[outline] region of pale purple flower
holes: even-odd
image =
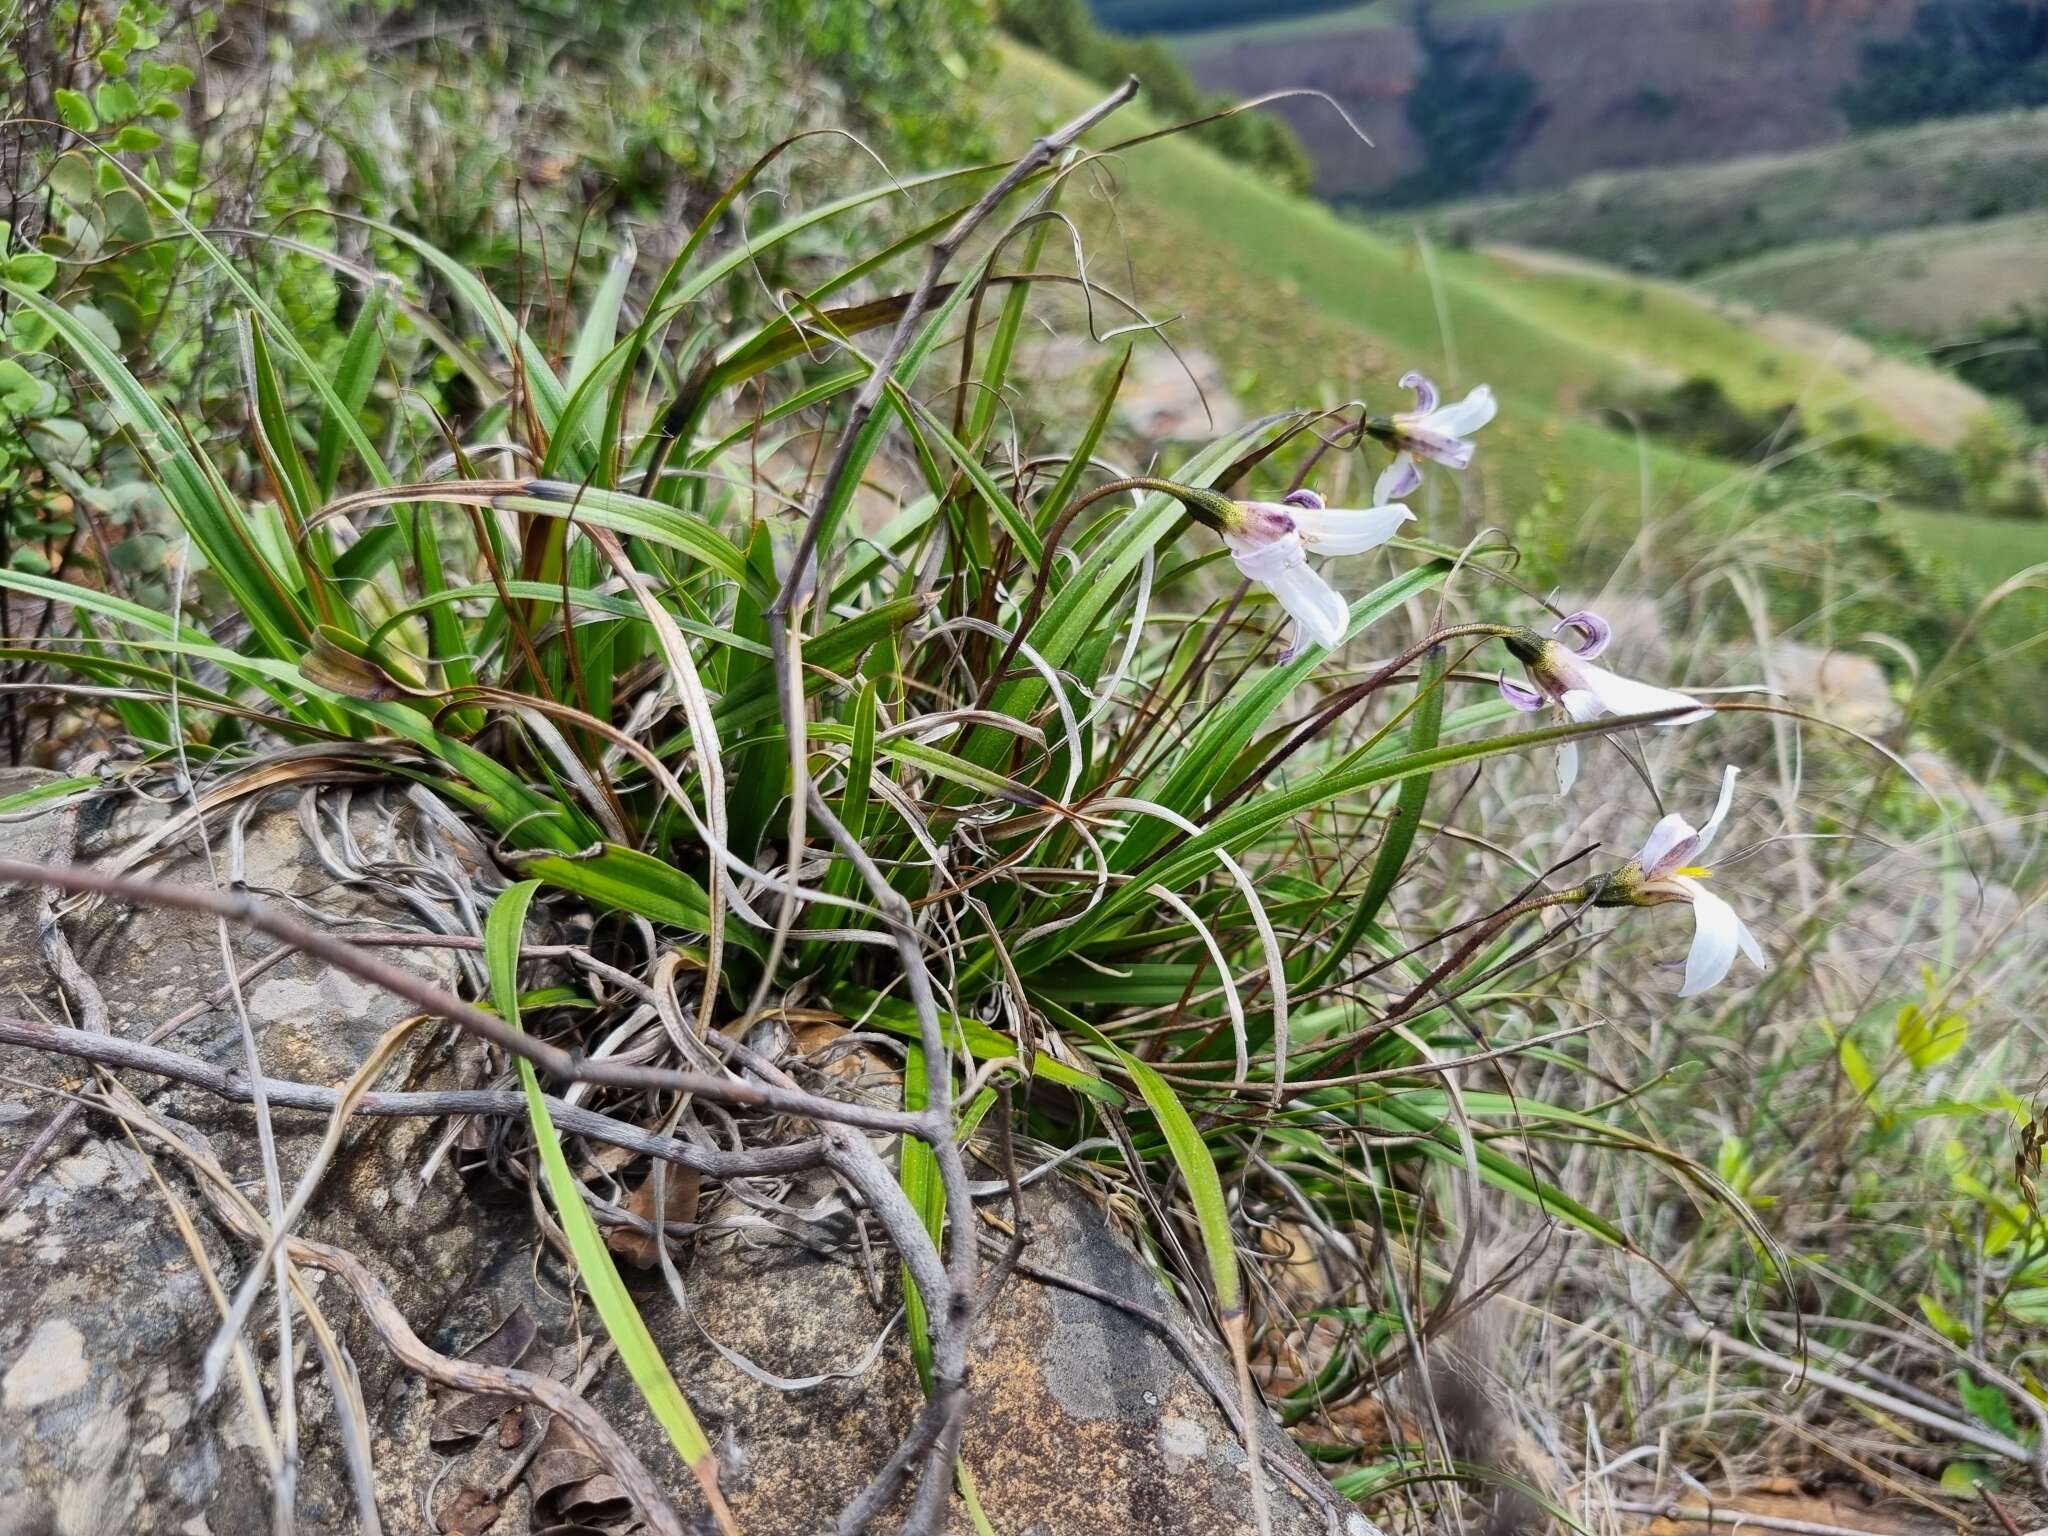
[[[1387,543],[1414,514],[1393,499],[1420,480],[1405,453],[1381,476],[1375,490],[1376,505],[1362,509],[1330,509],[1314,491],[1296,490],[1282,502],[1239,502],[1236,526],[1224,528],[1221,535],[1244,576],[1268,588],[1297,625],[1297,634],[1282,658],[1289,658],[1310,642],[1330,649],[1342,642],[1349,620],[1349,604],[1308,564],[1307,555],[1332,556],[1361,553]]]
[[[1491,388],[1481,384],[1459,402],[1442,407],[1434,382],[1419,372],[1411,371],[1400,380],[1401,387],[1412,390],[1417,397],[1414,410],[1392,415],[1388,436],[1395,446],[1458,470],[1468,467],[1476,450],[1468,438],[1495,418],[1497,407]]]
[[[1306,643],[1332,647],[1341,642],[1348,623],[1348,604],[1308,563],[1306,548],[1291,513],[1283,506],[1250,503],[1242,530],[1224,532],[1223,538],[1242,574],[1269,589],[1282,608],[1294,619],[1298,629],[1284,656],[1290,657]]]
[[[1713,712],[1690,695],[1633,680],[1592,664],[1592,658],[1604,652],[1612,638],[1612,627],[1597,614],[1582,610],[1559,620],[1549,639],[1528,631],[1508,640],[1509,650],[1524,664],[1531,684],[1514,683],[1502,675],[1497,679],[1503,697],[1518,710],[1536,711],[1553,702],[1574,722],[1590,721],[1608,715],[1646,714],[1686,708],[1688,712],[1663,723],[1684,724],[1706,718]],[[1557,766],[1559,794],[1567,792],[1576,780],[1579,759],[1577,743],[1568,741],[1558,747]]]
[[[1697,828],[1675,812],[1657,822],[1638,855],[1609,882],[1628,905],[1653,905],[1682,901],[1693,907],[1695,931],[1678,996],[1690,998],[1716,985],[1728,974],[1739,951],[1761,970],[1769,967],[1757,940],[1730,905],[1700,883],[1712,873],[1695,862],[1711,844],[1730,808],[1738,770],[1730,765],[1725,772],[1719,799],[1705,826]]]

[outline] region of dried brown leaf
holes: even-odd
[[[533,1496],[536,1515],[551,1521],[593,1522],[610,1520],[629,1511],[631,1505],[622,1486],[612,1478],[584,1440],[558,1418],[550,1426],[528,1472],[528,1483]]]
[[[500,1512],[500,1506],[487,1492],[472,1485],[465,1485],[440,1519],[439,1528],[447,1536],[480,1536],[494,1524]]]
[[[665,1171],[666,1191],[665,1220],[687,1223],[697,1220],[701,1191],[701,1177],[697,1170],[672,1166]],[[655,1268],[661,1260],[654,1232],[619,1226],[606,1236],[610,1250],[643,1271]],[[662,1170],[652,1170],[624,1203],[623,1210],[652,1226],[656,1215],[656,1177]]]
[[[474,1440],[496,1427],[502,1444],[505,1431],[503,1421],[509,1416],[523,1416],[523,1406],[506,1396],[460,1393],[446,1396],[429,1427],[429,1443],[439,1446]],[[494,1331],[460,1357],[495,1369],[518,1366],[534,1346],[538,1331],[533,1320],[523,1307],[515,1307]],[[509,1443],[517,1445],[520,1434]]]

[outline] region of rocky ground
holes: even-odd
[[[202,1355],[252,1250],[193,1171],[212,1163],[249,1202],[264,1199],[253,1110],[132,1070],[115,1086],[71,1057],[19,1044],[0,1047],[0,1172],[15,1168],[0,1231],[0,1532],[56,1536],[259,1531],[270,1523],[269,1443],[280,1427],[274,1306],[259,1304],[243,1356],[210,1402],[199,1398]],[[693,1488],[538,1228],[537,1196],[473,1164],[484,1139],[474,1125],[437,1119],[357,1118],[296,1230],[312,1242],[353,1255],[390,1310],[377,1324],[358,1278],[303,1260],[294,1356],[299,1530],[349,1529],[353,1501],[342,1427],[350,1398],[368,1432],[379,1520],[389,1533],[633,1529],[624,1487],[564,1422],[519,1395],[439,1389],[393,1356],[390,1316],[452,1369],[524,1370],[570,1385],[608,1419],[690,1519],[704,1520]],[[1091,1536],[1095,1532],[1238,1533],[1250,1525],[1249,1475],[1226,1361],[1115,1232],[1097,1198],[1054,1177],[1030,1191],[1024,1264],[996,1305],[977,1361],[965,1456],[983,1508],[999,1529],[1025,1536]],[[676,1245],[679,1291],[628,1262],[650,1324],[717,1448],[721,1484],[743,1531],[823,1531],[893,1449],[922,1402],[905,1341],[896,1268],[858,1238],[859,1215],[828,1178],[748,1200],[713,1199]],[[0,966],[13,1016],[140,1039],[164,1033],[163,1047],[209,1066],[239,1071],[244,1051],[213,918],[60,901],[17,887],[0,897]],[[462,925],[458,904],[424,899],[435,863],[477,854],[394,792],[247,801],[212,838],[215,867],[258,896],[341,933]],[[338,1087],[407,1018],[404,1003],[238,932],[228,935],[265,1077]],[[0,857],[115,867],[158,840],[142,871],[180,883],[211,883],[207,862],[172,806],[108,795],[0,826]],[[1265,1429],[1275,1533],[1371,1536],[1270,1424]],[[480,1049],[444,1026],[412,1028],[377,1082],[380,1089],[477,1087],[493,1074]],[[278,1109],[277,1151],[286,1189],[317,1159],[326,1116]],[[442,984],[461,981],[459,951],[413,948],[405,962]],[[622,1153],[582,1147],[622,1174]],[[41,782],[17,773],[0,795]]]

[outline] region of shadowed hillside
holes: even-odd
[[[1632,169],[1786,150],[1834,140],[1848,129],[1836,96],[1858,74],[1865,44],[1894,37],[1911,23],[1915,0],[1572,0],[1568,3],[1463,4],[1432,7],[1435,23],[1449,39],[1481,38],[1492,47],[1488,73],[1526,76],[1534,91],[1501,156],[1495,185],[1519,188],[1547,187],[1591,171]],[[1373,197],[1422,167],[1426,147],[1410,118],[1408,98],[1429,63],[1404,6],[1380,5],[1196,35],[1179,41],[1184,55],[1203,84],[1244,95],[1303,85],[1329,93],[1358,121],[1377,147],[1366,151],[1329,112],[1298,106],[1284,109],[1320,163],[1322,193],[1336,199]]]
[[[1565,249],[1603,260],[1682,275],[1812,240],[1849,239],[1984,220],[2048,206],[2048,109],[1974,117],[1880,133],[1797,153],[1751,157],[1673,170],[1594,176],[1551,190],[1446,207],[1432,217],[1446,238],[1510,241]]]

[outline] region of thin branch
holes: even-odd
[[[720,1180],[794,1173],[825,1163],[824,1143],[815,1139],[739,1153],[710,1149],[630,1124],[550,1096],[544,1101],[560,1131],[654,1157]],[[55,1053],[115,1069],[138,1070],[203,1089],[231,1102],[250,1103],[252,1087],[240,1073],[143,1043],[19,1018],[0,1017],[0,1043]],[[527,1118],[527,1099],[517,1091],[469,1090],[369,1092],[357,1098],[351,1114],[376,1118],[429,1118],[457,1115]],[[342,1100],[341,1092],[325,1087],[266,1076],[263,1085],[273,1107],[330,1114]]]
[[[0,860],[0,885],[50,886],[71,892],[115,897],[129,902],[199,912],[246,925],[400,997],[562,1080],[635,1090],[670,1091],[822,1121],[834,1121],[879,1132],[931,1136],[929,1117],[819,1097],[796,1089],[582,1057],[510,1027],[498,1018],[410,971],[361,952],[346,941],[314,930],[247,896],[80,869]]]

